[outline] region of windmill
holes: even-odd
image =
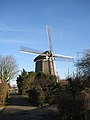
[[[58,54],[54,54],[53,51],[52,47],[52,43],[50,35],[50,30],[48,26],[46,26],[47,34],[49,43],[49,47],[50,49],[49,50],[44,52],[37,50],[25,47],[22,46],[20,50],[20,52],[26,53],[29,54],[34,54],[39,55],[34,59],[35,65],[35,72],[41,72],[39,71],[47,73],[54,75],[58,76],[57,75],[56,72],[55,63],[56,62],[54,62],[57,57],[60,61],[60,59],[64,60],[68,60],[71,61],[75,58],[74,57],[66,56]]]

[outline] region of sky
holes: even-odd
[[[49,50],[49,46],[46,29],[46,25],[50,26],[50,31],[53,47],[53,52],[57,54],[59,54],[71,56],[75,57],[76,60],[77,56],[77,52],[81,52],[84,49],[89,49],[90,47],[90,0],[0,0],[0,55],[12,55],[16,58],[18,66],[19,66],[19,70],[22,71],[23,67],[26,71],[34,71],[35,69],[35,65],[34,61],[33,61],[36,56],[37,55],[32,55],[21,53],[20,52],[20,46],[24,46],[38,50],[45,51],[45,50]],[[74,70],[74,63],[72,62],[56,61],[56,69],[60,78],[65,78],[68,74],[68,69],[70,74],[75,71]]]

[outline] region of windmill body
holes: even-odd
[[[40,56],[38,56],[34,59],[35,65],[35,72],[45,72],[43,73],[55,75],[55,71],[54,71],[52,62],[53,62],[51,59],[51,58],[44,56],[38,55]],[[44,54],[48,52],[47,51],[45,52],[44,53]]]
[[[54,60],[57,58],[66,61],[64,60],[69,60],[71,61],[75,58],[73,57],[67,56],[59,54],[55,54],[51,51],[53,51],[52,48],[52,44],[50,36],[50,32],[48,27],[46,27],[47,31],[48,38],[50,50],[44,52],[29,48],[25,47],[21,47],[20,52],[21,52],[29,54],[34,54],[39,55],[34,59],[35,65],[35,72],[41,72],[39,71],[49,74],[56,75],[57,77],[56,72]]]

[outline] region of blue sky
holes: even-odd
[[[53,49],[54,53],[62,54],[67,55],[73,56],[76,58],[77,54],[75,53],[80,52],[84,49],[86,49],[90,48],[90,0],[0,0],[0,54],[3,55],[13,55],[16,59],[20,70],[25,69],[28,71],[34,71],[34,64],[33,60],[36,56],[35,55],[31,55],[25,54],[19,52],[20,48],[21,45],[28,47],[44,51],[48,49],[49,49],[49,47],[46,30],[44,26],[49,25],[51,30],[51,37],[53,45]],[[67,74],[68,68],[72,73],[74,70],[73,63],[60,61],[56,61],[56,67],[59,74],[60,78],[67,76]]]

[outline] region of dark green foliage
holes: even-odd
[[[39,105],[38,101],[39,97],[39,94],[37,90],[33,89],[31,89],[30,91],[29,89],[28,95],[29,93],[30,102],[32,105],[37,106]]]
[[[21,71],[21,76],[20,74],[18,78],[17,76],[17,83],[19,90],[19,94],[27,95],[27,93],[30,88],[31,84],[35,78],[35,74],[37,73],[30,71],[32,72],[28,72],[23,69],[22,73]]]
[[[27,95],[28,94],[31,101],[32,104],[33,102],[33,104],[41,106],[47,104],[51,104],[56,103],[56,99],[58,95],[60,87],[60,85],[55,81],[57,81],[57,77],[52,75],[46,74],[42,72],[37,73],[37,74],[34,72],[27,72],[23,69],[22,73],[21,74],[17,79],[18,89],[19,87],[19,93],[25,95]],[[57,92],[58,90],[58,94]],[[36,103],[35,101],[36,99]]]
[[[22,70],[21,75],[18,76],[16,82],[17,80],[17,84],[19,89],[19,94],[22,94],[23,90],[23,83],[27,78],[27,73],[23,68],[23,72]]]
[[[58,98],[60,94],[61,89],[62,91],[62,86],[58,83],[57,82],[55,83],[50,86],[50,90],[47,95],[46,100],[49,104],[49,105],[53,104],[57,104],[58,102]]]
[[[19,94],[22,94],[22,84],[21,84],[23,80],[21,75],[20,74],[17,78],[17,83],[19,91]]]
[[[35,79],[31,85],[30,92],[29,90],[29,95],[30,99],[31,99],[33,94],[32,95],[33,91],[38,94],[34,94],[33,99],[36,99],[37,97],[37,105],[41,106],[47,104],[51,104],[55,102],[55,98],[54,91],[56,88],[56,83],[57,85],[56,80],[56,76],[49,75],[41,72],[39,72],[38,74],[37,72]],[[35,101],[31,100],[35,103],[36,105]]]
[[[27,74],[27,78],[26,76],[22,84],[22,93],[23,95],[27,95],[27,92],[30,90],[32,82],[34,81],[36,73],[34,72],[28,72]]]
[[[43,106],[41,105],[45,104],[45,96],[44,91],[40,91],[37,89],[30,89],[29,92],[30,103],[35,106]]]

